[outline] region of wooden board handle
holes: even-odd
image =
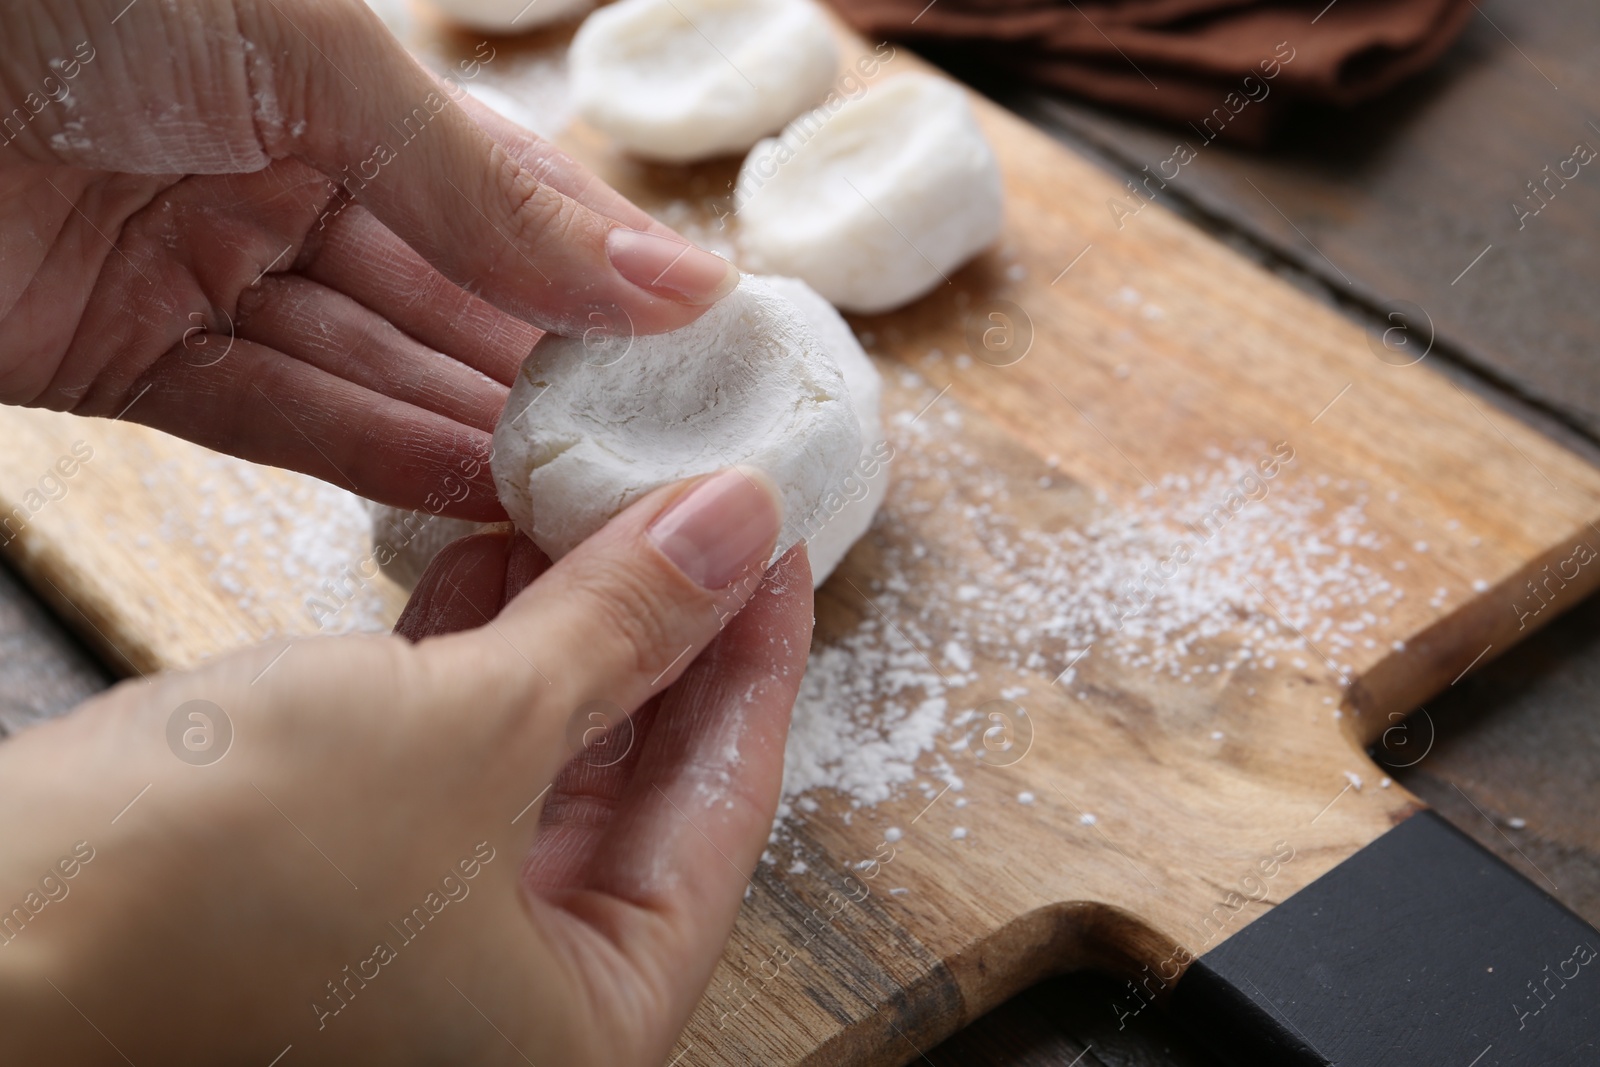
[[[1372,1067],[1399,1063],[1412,1067],[1575,1067],[1600,1063],[1600,932],[1430,810],[1407,819],[1193,963],[1174,991],[1170,1010],[1224,1061],[1244,1067]]]

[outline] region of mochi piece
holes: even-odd
[[[665,162],[685,162],[744,151],[823,98],[838,70],[838,50],[825,16],[813,0],[624,0],[596,11],[582,24],[567,55],[575,112],[635,156]]]
[[[882,377],[843,318],[821,295],[800,279],[772,276],[765,279],[776,291],[799,307],[840,370],[861,428],[862,448],[852,472],[823,500],[823,506],[813,513],[813,529],[805,531],[814,584],[820,586],[869,527],[888,489],[888,464],[894,454],[883,433],[881,411]]]
[[[430,5],[452,21],[469,28],[492,34],[518,33],[570,19],[590,10],[594,5],[594,0],[426,0]]]
[[[668,333],[634,338],[619,358],[615,341],[593,348],[583,339],[544,335],[522,365],[494,434],[492,471],[499,497],[515,524],[553,560],[565,555],[625,507],[656,487],[742,463],[767,473],[782,495],[785,517],[773,560],[803,539],[826,495],[850,477],[861,451],[861,430],[841,373],[802,311],[767,281],[745,275],[737,288],[694,322]]]
[[[506,528],[504,523],[488,524],[437,515],[424,511],[413,511],[367,501],[367,508],[371,518],[374,555],[382,572],[406,590],[413,590],[429,564],[448,544],[462,537],[486,530]]]
[[[880,82],[830,113],[824,108],[797,119],[778,136],[758,143],[743,164],[735,190],[742,265],[753,271],[799,277],[840,309],[865,313],[888,311],[928,293],[958,266],[1000,237],[1002,218],[1001,176],[995,156],[978,125],[963,90],[944,78],[909,73]]]

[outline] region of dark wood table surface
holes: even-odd
[[[1480,0],[1478,17],[1441,66],[1380,101],[1349,113],[1304,112],[1271,149],[1252,153],[1212,143],[1161,193],[1161,202],[1294,283],[1377,330],[1396,300],[1422,307],[1437,330],[1431,365],[1600,464],[1600,159],[1580,170],[1535,217],[1522,217],[1511,207],[1581,142],[1600,148],[1600,5],[1590,0],[1552,0],[1536,5]],[[1597,926],[1600,917],[1600,720],[1593,711],[1600,686],[1600,598],[1577,606],[1542,633],[1472,675],[1409,720],[1410,735],[1428,755],[1393,776],[1476,839]],[[931,1064],[1024,1067],[1198,1067],[1215,1063],[1151,1011],[1120,1028],[1112,1006],[1119,984],[1099,975],[1071,975],[1044,982],[921,1057]],[[0,566],[0,730],[8,732],[67,709],[111,683],[113,677],[7,567]],[[1167,157],[1184,132],[1003,84],[958,66],[957,73],[1114,172],[1130,174]]]
[[[1158,198],[1225,242],[1377,331],[1400,300],[1423,308],[1437,331],[1429,362],[1492,404],[1531,423],[1593,461],[1600,462],[1600,158],[1563,185],[1553,181],[1537,216],[1522,213],[1540,205],[1527,189],[1572,156],[1579,141],[1600,152],[1600,7],[1591,0],[1476,0],[1478,15],[1441,65],[1381,100],[1346,113],[1304,111],[1262,152],[1207,145]],[[1414,744],[1435,743],[1423,760],[1393,776],[1455,824],[1592,923],[1600,926],[1600,753],[1600,599],[1595,597],[1408,719]],[[1148,1011],[1119,1031],[1112,1004],[1120,985],[1100,976],[1077,975],[1046,982],[985,1017],[926,1056],[932,1064],[1026,1067],[1198,1067],[1216,1062]],[[995,98],[1116,173],[1132,176],[1170,156],[1177,141],[1197,141],[1193,133],[1004,84],[943,54],[937,58]]]

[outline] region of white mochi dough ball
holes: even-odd
[[[412,511],[367,501],[372,527],[372,539],[376,558],[382,572],[408,591],[414,588],[429,564],[447,545],[462,537],[488,529],[503,528],[505,524],[487,524],[436,515],[425,511]]]
[[[852,473],[823,502],[806,540],[815,585],[821,585],[870,525],[888,490],[888,462],[893,456],[883,433],[881,411],[882,377],[840,314],[810,286],[797,279],[773,276],[765,279],[775,290],[799,307],[840,369],[861,429],[862,449]]]
[[[840,372],[801,310],[764,280],[745,276],[735,290],[691,324],[668,333],[635,338],[619,358],[614,342],[596,350],[580,339],[545,335],[533,348],[519,372],[494,435],[493,475],[501,501],[513,520],[553,560],[565,555],[624,508],[654,488],[740,463],[767,473],[783,497],[784,523],[773,559],[803,539],[826,495],[850,476],[861,451],[861,430]]]
[[[519,33],[573,18],[592,9],[595,0],[428,0],[429,4],[452,21],[469,28],[492,34]]]
[[[754,271],[800,277],[840,309],[865,313],[888,311],[926,294],[962,263],[1000,237],[1002,219],[1001,179],[997,161],[976,121],[963,90],[944,78],[910,73],[877,83],[830,114],[824,108],[795,120],[780,136],[758,143],[742,166],[735,192],[743,266]]]
[[[838,69],[838,51],[825,16],[812,0],[621,0],[590,15],[573,40],[568,59],[575,112],[638,157],[667,162],[684,162],[741,152],[815,104],[825,95]]]

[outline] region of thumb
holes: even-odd
[[[600,324],[614,332],[656,333],[684,325],[736,285],[737,274],[729,263],[683,240],[623,225],[563,194],[477,125],[457,100],[467,95],[460,84],[494,61],[495,49],[486,42],[443,81],[436,81],[404,49],[362,0],[212,0],[195,4],[126,4],[126,0],[73,4],[64,19],[76,25],[24,33],[26,49],[69,52],[78,33],[98,59],[83,64],[75,83],[74,136],[43,140],[54,114],[28,136],[30,154],[75,166],[143,173],[220,173],[249,171],[291,157],[323,171],[332,185],[327,217],[353,198],[451,280],[537,327],[572,335]]]
[[[453,706],[495,707],[518,721],[529,718],[541,773],[554,773],[575,745],[551,743],[576,711],[600,700],[628,714],[672,684],[761,587],[782,523],[781,497],[765,476],[752,468],[736,467],[648,494],[555,564],[507,604],[498,617],[476,630],[425,640],[417,646],[418,654],[436,660],[428,675],[449,680]]]
[[[615,333],[654,333],[684,325],[735,286],[738,275],[730,263],[677,237],[624,226],[561,192],[548,173],[492,138],[459,103],[468,95],[455,78],[433,79],[381,26],[364,3],[320,0],[259,0],[247,5],[264,35],[280,35],[292,43],[282,24],[289,19],[315,39],[329,63],[305,49],[272,67],[286,120],[270,136],[269,153],[297,155],[316,166],[451,280],[541,328],[572,336],[600,324]],[[351,84],[334,62],[360,84]]]

